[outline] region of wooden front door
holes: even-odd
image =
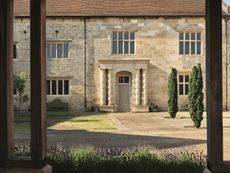
[[[130,95],[131,91],[130,93],[131,83],[130,76],[128,75],[124,75],[122,76],[118,76],[118,84],[117,97],[118,95],[117,100],[117,111],[120,112],[129,112],[130,110]]]

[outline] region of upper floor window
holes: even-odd
[[[112,54],[135,54],[135,32],[113,32],[112,50]]]
[[[178,89],[179,95],[188,95],[189,87],[189,75],[179,75],[178,78],[179,76],[178,83]]]
[[[200,55],[201,53],[201,32],[180,32],[179,35],[179,54],[184,55]]]
[[[14,44],[13,47],[13,59],[17,59],[17,44]]]
[[[63,80],[59,79],[61,80],[47,80],[47,95],[69,95],[69,80]]]
[[[69,43],[64,43],[58,42],[60,43],[47,43],[46,46],[46,57],[49,58],[68,58],[69,56]]]

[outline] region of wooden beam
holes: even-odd
[[[206,0],[206,82],[207,104],[207,127],[208,131],[207,135],[208,141],[208,163],[211,167],[211,165],[216,165],[223,164],[223,133],[222,106],[223,108],[222,99],[222,40],[222,0]]]
[[[0,3],[0,161],[1,165],[5,160],[7,160],[11,157],[13,149],[13,129],[12,131],[13,125],[13,84],[12,86],[13,80],[13,21],[14,17],[13,6],[13,0],[1,0]]]
[[[36,163],[43,162],[46,164],[45,162],[47,146],[47,142],[46,125],[47,125],[46,118],[46,113],[47,115],[46,108],[46,62],[45,49],[46,35],[45,37],[46,29],[46,0],[30,0],[31,9],[31,69],[31,117],[32,115],[31,122],[31,131],[32,161]]]
[[[223,164],[219,165],[210,165],[211,169],[209,170],[212,170],[213,173],[229,173],[230,171],[230,162],[223,162]]]

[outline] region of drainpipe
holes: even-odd
[[[86,111],[87,105],[87,54],[86,56],[87,50],[87,23],[86,18],[82,19],[84,20],[84,106]]]
[[[226,101],[225,105],[226,103],[225,109],[228,110],[228,63],[229,65],[228,58],[228,22],[229,18],[228,16],[225,20],[225,36],[226,44],[225,42],[226,46],[226,62],[225,66],[226,70],[225,68],[226,72],[226,94],[225,92],[226,96]]]

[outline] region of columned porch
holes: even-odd
[[[118,105],[120,103],[118,98],[120,90],[118,88],[119,81],[118,74],[122,72],[126,72],[131,74],[130,79],[126,81],[130,83],[130,102],[126,104],[130,104],[130,112],[148,112],[148,82],[147,84],[148,78],[148,67],[149,59],[139,59],[137,60],[99,60],[100,66],[101,82],[100,89],[100,107],[102,111],[110,111],[114,112],[119,111]]]

